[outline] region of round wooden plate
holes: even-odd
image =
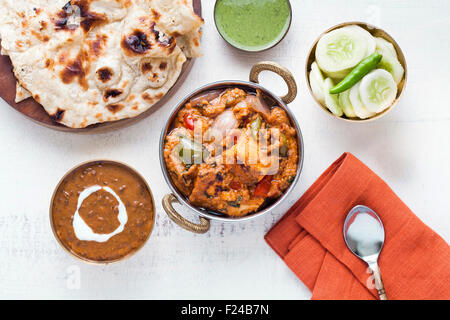
[[[164,105],[167,101],[183,83],[192,67],[195,59],[188,59],[184,64],[180,75],[177,81],[162,99],[145,112],[136,117],[112,122],[108,122],[92,125],[85,128],[76,129],[67,127],[53,121],[41,105],[32,98],[27,99],[19,103],[15,103],[16,89],[16,79],[12,71],[12,65],[9,57],[0,55],[0,97],[4,100],[12,107],[30,119],[39,124],[49,128],[61,131],[77,133],[100,133],[128,126],[149,116],[159,108]],[[194,10],[197,15],[201,16],[202,12],[201,0],[193,0],[193,4]]]

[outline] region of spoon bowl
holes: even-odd
[[[375,285],[381,300],[387,300],[387,297],[384,288],[378,263],[378,259],[383,247],[385,239],[385,235],[383,223],[376,213],[368,207],[360,205],[358,205],[353,208],[349,212],[344,223],[343,234],[347,246],[354,255],[367,263],[373,274],[375,281]]]

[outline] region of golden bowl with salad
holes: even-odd
[[[308,56],[306,66],[306,76],[309,89],[317,103],[328,113],[340,119],[353,122],[369,121],[380,118],[392,110],[397,104],[404,90],[407,77],[407,68],[405,58],[399,46],[391,36],[384,31],[368,24],[359,22],[350,22],[337,25],[324,32],[314,44]]]

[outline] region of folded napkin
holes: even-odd
[[[369,206],[380,216],[385,228],[385,243],[379,261],[382,276],[388,299],[450,299],[450,249],[447,243],[433,231],[419,220],[414,214],[395,194],[386,183],[360,161],[349,153],[345,153],[324,172],[321,176],[287,213],[265,236],[267,242],[312,292],[312,299],[379,299],[366,264],[353,255],[347,248],[342,235],[343,226],[347,213],[357,204]]]

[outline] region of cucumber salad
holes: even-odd
[[[335,115],[341,117],[367,119],[372,117],[390,107],[397,97],[398,87],[404,76],[404,68],[400,62],[393,44],[382,38],[372,36],[368,31],[356,25],[351,25],[334,30],[322,36],[317,45],[315,54],[316,60],[312,63],[309,75],[309,80],[312,91],[317,100],[324,105]]]

